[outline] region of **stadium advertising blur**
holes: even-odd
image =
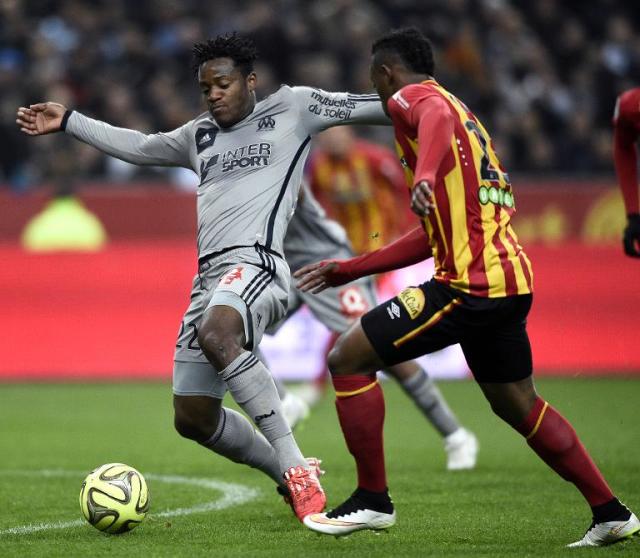
[[[0,339],[3,357],[0,363],[0,378],[7,380],[41,379],[170,378],[173,347],[180,317],[188,301],[188,280],[195,273],[196,257],[193,241],[195,212],[193,195],[159,183],[125,188],[88,187],[77,199],[102,225],[105,238],[96,245],[62,250],[28,244],[38,237],[34,225],[49,201],[47,189],[26,196],[0,192],[0,206],[7,208],[0,223],[0,287],[3,303]],[[524,184],[517,191],[515,224],[535,264],[535,300],[529,323],[537,374],[572,375],[633,374],[640,372],[640,355],[634,318],[640,311],[640,270],[635,261],[622,255],[618,240],[625,221],[621,197],[611,183],[571,181]],[[276,375],[293,381],[314,377],[323,366],[328,333],[304,307],[273,337],[265,336],[262,346]],[[422,358],[433,377],[462,378],[469,373],[458,346]],[[379,300],[386,300],[410,284],[420,283],[433,272],[429,261],[388,275],[379,282]]]

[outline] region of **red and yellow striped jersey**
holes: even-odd
[[[635,145],[640,136],[640,88],[635,88],[624,92],[620,95],[616,103],[613,120],[614,130],[614,162],[619,184],[621,189],[627,214],[640,213],[640,192],[638,186],[638,159]]]
[[[531,293],[533,287],[531,263],[519,243],[510,221],[515,210],[514,199],[508,176],[502,167],[494,150],[491,139],[480,122],[463,103],[432,79],[418,84],[411,84],[398,91],[388,102],[389,113],[393,121],[397,148],[410,188],[422,180],[427,180],[433,190],[435,209],[422,221],[435,261],[435,279],[452,287],[473,295],[492,298]]]
[[[398,163],[393,151],[373,143],[358,140],[344,157],[336,158],[318,148],[313,152],[307,171],[307,177],[314,195],[330,217],[340,223],[346,230],[355,253],[360,254],[377,249],[394,240],[406,231],[413,218],[407,214],[407,197],[402,168]]]

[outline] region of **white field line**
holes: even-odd
[[[222,498],[188,507],[170,509],[149,514],[150,517],[159,518],[166,518],[220,510],[246,503],[255,499],[260,495],[258,490],[242,485],[204,478],[196,478],[173,475],[158,475],[151,473],[144,473],[145,478],[149,480],[171,484],[190,485],[222,493]],[[0,530],[0,535],[23,535],[42,531],[75,527],[85,524],[84,520],[78,519],[77,520],[30,524]],[[0,471],[0,477],[14,477],[18,476],[39,477],[74,477],[80,479],[86,477],[86,472],[47,469],[38,471]]]

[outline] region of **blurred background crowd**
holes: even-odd
[[[379,34],[394,26],[415,25],[430,35],[436,50],[436,79],[464,100],[489,128],[500,156],[512,176],[520,174],[589,175],[612,174],[610,122],[617,94],[640,82],[640,3],[621,0],[562,1],[554,0],[376,0],[271,1],[257,0],[135,0],[0,0],[0,185],[25,191],[53,178],[115,180],[156,177],[162,172],[177,185],[186,179],[180,173],[135,168],[103,156],[78,142],[22,137],[14,123],[16,107],[42,100],[55,100],[113,124],[148,132],[172,130],[203,110],[191,63],[192,43],[235,29],[254,38],[259,48],[259,96],[275,91],[280,83],[313,85],[330,90],[370,91],[368,67],[370,44]],[[390,145],[391,133],[385,129],[377,138]]]

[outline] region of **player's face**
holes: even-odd
[[[388,115],[387,101],[396,91],[393,85],[392,77],[390,73],[390,69],[385,65],[376,62],[375,56],[372,60],[370,67],[370,78],[376,91],[380,97],[384,112]]]
[[[256,76],[253,72],[246,76],[236,67],[232,59],[225,57],[213,59],[205,62],[199,68],[198,76],[201,92],[211,114],[219,125],[224,128],[232,126],[244,118],[252,111],[255,104],[255,96]]]

